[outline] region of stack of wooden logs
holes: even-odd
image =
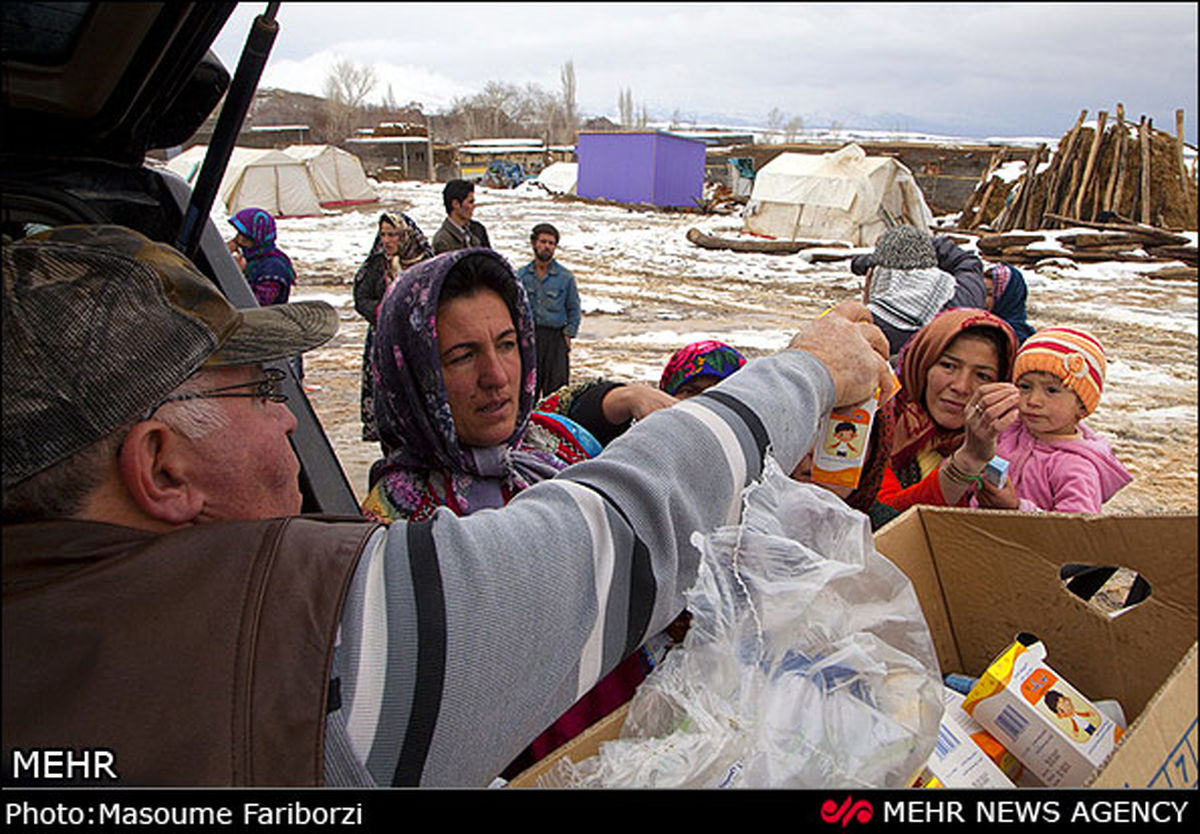
[[[985,259],[1020,265],[1034,264],[1047,258],[1064,257],[1077,262],[1115,261],[1150,263],[1166,261],[1181,261],[1190,266],[1190,271],[1180,271],[1170,277],[1196,277],[1197,247],[1187,236],[1144,224],[1129,223],[1079,222],[1054,214],[1050,219],[1065,222],[1091,230],[1050,233],[1031,231],[1014,231],[981,235],[977,241],[979,252]]]
[[[963,230],[987,230],[997,232],[1063,228],[1110,219],[1173,230],[1197,230],[1197,187],[1195,166],[1189,171],[1184,159],[1183,110],[1176,110],[1176,136],[1154,129],[1152,120],[1142,116],[1138,123],[1126,122],[1123,104],[1117,103],[1115,120],[1110,123],[1107,112],[1099,111],[1095,123],[1084,125],[1088,111],[1082,110],[1073,128],[1062,137],[1053,153],[1041,144],[1032,152],[1022,175],[1010,180],[998,175],[993,162],[961,213],[957,226]]]

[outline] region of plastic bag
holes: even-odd
[[[799,787],[906,788],[932,752],[942,711],[942,684],[932,640],[908,577],[874,550],[868,520],[824,489],[790,480],[769,457],[763,479],[745,491],[742,524],[691,538],[703,555],[697,581],[687,595],[693,623],[682,645],[670,652],[633,697],[620,738],[603,744],[599,755],[575,764],[563,758],[538,781],[542,786],[619,787]]]

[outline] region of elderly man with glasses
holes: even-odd
[[[599,456],[529,489],[500,511],[383,527],[358,519],[300,516],[299,467],[288,441],[297,424],[277,391],[278,375],[261,366],[322,344],[336,332],[337,313],[321,301],[237,310],[176,251],[119,226],[57,228],[3,247],[3,316],[3,735],[6,779],[23,781],[32,751],[103,751],[105,767],[77,775],[105,785],[485,785],[528,742],[644,639],[678,615],[699,562],[688,536],[736,516],[741,489],[759,474],[768,448],[787,471],[811,447],[819,417],[834,405],[862,401],[886,375],[882,336],[854,306],[814,322],[784,352],[754,362],[707,393],[638,424]]]

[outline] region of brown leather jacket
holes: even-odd
[[[60,749],[112,751],[117,781],[102,778],[96,785],[320,785],[323,777],[323,745],[330,667],[342,602],[365,543],[377,525],[346,519],[304,517],[201,525],[163,534],[76,520],[3,526],[3,740],[5,781],[29,775],[14,772],[14,750]]]

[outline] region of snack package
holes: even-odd
[[[857,487],[868,455],[872,427],[877,410],[900,389],[900,382],[893,371],[889,390],[877,389],[873,397],[857,405],[835,408],[824,417],[818,429],[818,441],[814,451],[811,478],[815,483],[852,488]]]
[[[993,486],[999,489],[1003,487],[1007,479],[1007,475],[1009,468],[1009,462],[1003,458],[995,455],[986,465],[982,473],[982,477]]]
[[[990,734],[962,709],[963,695],[948,687],[943,690],[944,710],[934,751],[913,787],[982,788],[1015,788],[1013,779],[1020,775],[1021,765]],[[997,757],[1008,764],[1011,772],[1006,773],[992,757]]]
[[[993,662],[964,700],[962,708],[1009,749],[1035,778],[1048,787],[1081,787],[1095,770],[1105,762],[1124,733],[1118,724],[1099,710],[1046,663],[1046,648],[1035,636],[1023,634]]]

